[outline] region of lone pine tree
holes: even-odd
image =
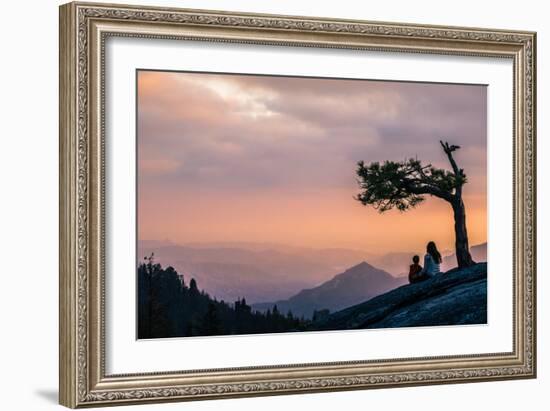
[[[425,195],[430,195],[445,200],[451,205],[454,216],[455,244],[458,267],[466,267],[474,264],[469,251],[465,207],[462,196],[462,189],[467,180],[464,170],[459,168],[452,154],[459,149],[459,146],[439,141],[451,165],[452,171],[433,167],[431,164],[424,165],[417,159],[411,159],[400,162],[386,161],[382,163],[376,162],[365,165],[363,161],[358,162],[356,171],[361,192],[355,198],[364,205],[372,206],[382,213],[394,208],[400,211],[405,211],[416,206],[425,200]]]

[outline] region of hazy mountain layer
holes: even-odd
[[[286,301],[291,296],[295,296],[299,290],[309,289],[328,281],[337,274],[365,260],[384,271],[398,277],[406,276],[411,259],[415,252],[394,252],[379,256],[358,250],[344,249],[314,249],[267,243],[213,243],[178,245],[168,241],[145,240],[138,243],[138,260],[154,252],[156,261],[166,266],[170,265],[183,275],[186,282],[195,277],[201,288],[209,290],[210,294],[218,299],[231,302],[244,296],[251,303],[270,301]],[[472,256],[476,262],[487,261],[486,243],[471,247]],[[445,257],[442,266],[444,271],[456,266],[456,258],[453,254]],[[304,309],[308,310],[316,304],[310,304]]]
[[[409,266],[412,262],[412,258],[415,254],[419,255],[421,260],[420,265],[422,263],[425,252],[423,249],[419,251],[401,252],[395,252],[389,253],[379,256],[373,256],[368,258],[368,261],[372,264],[390,273],[395,276],[407,276]],[[487,262],[487,243],[484,243],[470,247],[470,250],[472,257],[476,262]],[[441,267],[442,271],[447,271],[457,266],[456,255],[452,252],[441,251],[444,257]]]
[[[165,266],[171,265],[189,282],[191,278],[195,278],[202,289],[207,289],[211,296],[231,302],[244,296],[249,302],[268,301],[286,298],[302,289],[315,286],[365,259],[365,252],[343,249],[330,249],[320,250],[257,244],[253,249],[241,248],[237,246],[219,244],[188,246],[173,245],[168,242],[142,241],[138,247],[138,256],[140,260],[154,252],[156,261]],[[238,244],[243,247],[248,245]]]
[[[266,303],[254,304],[253,309],[264,311],[271,309],[276,305],[279,311],[283,313],[290,311],[296,316],[312,317],[315,310],[327,309],[333,311],[359,303],[403,284],[406,280],[402,278],[396,278],[384,271],[376,268],[366,262],[362,262],[338,275],[317,287],[303,290],[289,299]]]

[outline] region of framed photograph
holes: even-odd
[[[60,7],[60,403],[71,408],[123,404],[528,378],[536,377],[535,224],[535,100],[536,35],[528,32],[83,3],[70,3]]]

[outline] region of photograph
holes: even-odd
[[[421,7],[421,11],[377,3],[386,13],[355,5],[309,9],[244,5],[219,11],[203,4],[127,5],[82,2],[59,5],[57,43],[43,67],[59,67],[58,102],[39,105],[59,112],[43,116],[59,128],[59,150],[39,158],[58,160],[58,191],[36,183],[43,173],[31,173],[23,191],[35,186],[59,195],[59,219],[41,218],[45,223],[58,224],[59,276],[56,298],[58,333],[58,346],[59,403],[71,408],[287,395],[356,390],[378,390],[366,399],[383,407],[400,395],[419,395],[414,387],[423,385],[438,408],[449,406],[449,391],[442,388],[439,401],[430,386],[496,381],[537,378],[537,217],[537,177],[537,30],[543,28],[541,13],[530,20],[529,9],[499,10],[510,18],[498,19],[487,4],[476,14],[468,6],[447,15],[436,7]],[[528,397],[527,391],[504,400],[497,388],[490,396],[484,383],[481,398],[517,405]],[[31,124],[42,143],[44,121],[17,120],[16,129]],[[15,92],[35,94],[35,89],[14,81]],[[473,408],[480,402],[467,394],[461,408]],[[27,245],[34,237],[25,235],[11,242]],[[23,209],[37,201],[13,202]],[[37,68],[33,53],[26,66]],[[39,84],[56,89],[50,78]],[[23,220],[11,218],[19,231]],[[36,79],[36,70],[24,77]]]
[[[355,330],[406,327],[457,326],[487,324],[487,84],[444,83],[136,69],[136,196],[137,210],[136,281],[137,285],[136,330],[138,339]]]

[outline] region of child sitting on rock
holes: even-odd
[[[416,255],[412,258],[413,262],[410,266],[409,274],[408,278],[410,283],[414,283],[419,282],[427,278],[426,277],[426,276],[421,275],[422,270],[422,266],[419,265],[419,257],[420,256]]]

